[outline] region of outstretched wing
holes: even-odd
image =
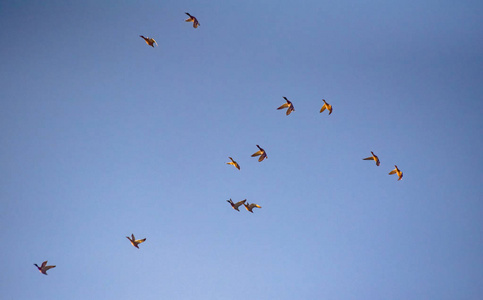
[[[139,244],[140,243],[142,243],[146,241],[146,238],[143,239],[137,240],[134,242]]]
[[[41,266],[41,268],[45,268],[47,264],[47,261],[44,261]]]
[[[57,267],[54,265],[52,266],[46,266],[44,269],[44,271],[46,271],[52,268],[53,268]]]
[[[262,155],[263,151],[260,150],[251,155],[253,157],[257,156]]]
[[[392,175],[396,173],[396,170],[395,169],[390,172],[389,171],[389,175]]]
[[[374,157],[371,156],[371,157],[364,158],[363,160],[374,160]]]
[[[263,152],[263,153],[258,160],[260,162],[264,160],[267,156],[265,152]]]
[[[324,104],[320,110],[320,114],[321,113],[326,109],[326,105]]]
[[[286,103],[277,108],[278,110],[289,107],[289,105],[290,104]]]

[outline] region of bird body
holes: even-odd
[[[371,151],[372,155],[373,156],[362,159],[364,160],[373,160],[375,161],[377,166],[378,166],[380,165],[380,161],[378,157]]]
[[[395,169],[390,172],[389,171],[389,175],[397,174],[398,176],[398,181],[402,179],[403,175],[403,172],[398,169],[397,165],[395,165]]]
[[[193,27],[196,28],[200,25],[196,17],[193,16],[186,12],[184,13],[190,17],[184,21],[189,22],[193,22]]]
[[[230,157],[228,158],[232,161],[230,162],[225,163],[228,164],[235,166],[239,171],[240,169],[240,168],[239,164],[235,161],[234,161],[232,157]]]
[[[233,202],[231,198],[228,200],[226,200],[227,202],[231,204],[232,208],[238,211],[239,211],[239,206],[244,205],[244,204],[246,201],[246,199],[238,202],[236,203]]]
[[[129,239],[129,240],[133,246],[139,249],[138,244],[142,243],[146,241],[146,238],[138,240],[135,239],[134,234],[132,234],[131,238],[127,236],[125,237]]]
[[[261,208],[261,206],[257,204],[253,203],[249,204],[251,203],[248,203],[244,204],[246,203],[243,204],[248,211],[252,213],[253,213],[253,208]]]
[[[38,269],[40,273],[44,274],[45,275],[49,275],[46,273],[49,269],[57,267],[55,265],[47,266],[47,261],[44,261],[40,267],[36,264],[34,264]]]
[[[324,104],[320,110],[320,113],[322,113],[326,108],[329,112],[329,116],[332,112],[332,105],[328,104],[325,100],[326,99],[322,99],[324,103]]]
[[[157,43],[153,38],[145,37],[142,35],[140,35],[141,39],[142,37],[148,45],[154,48],[154,44],[156,44],[157,47],[158,45]]]
[[[291,115],[289,114],[293,111],[295,111],[294,107],[291,101],[289,101],[286,97],[282,97],[286,100],[287,103],[284,104],[277,108],[278,110],[282,109],[287,108],[286,115]]]
[[[267,155],[265,151],[265,150],[258,145],[256,145],[259,149],[260,150],[251,155],[253,157],[260,156],[258,160],[260,162],[264,160],[264,159],[269,157]]]

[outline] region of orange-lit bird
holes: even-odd
[[[389,171],[389,175],[397,174],[398,176],[398,181],[402,179],[403,175],[403,172],[398,169],[397,165],[395,165],[395,169],[390,172]]]
[[[320,113],[322,113],[326,108],[329,112],[329,116],[332,112],[332,105],[328,104],[325,100],[326,99],[322,99],[324,102],[324,104],[320,110]]]
[[[295,111],[294,107],[291,101],[289,101],[286,97],[282,97],[286,100],[287,103],[284,104],[277,108],[278,110],[282,109],[287,108],[286,115],[291,115],[289,114],[293,111]]]
[[[240,168],[239,164],[235,161],[234,161],[232,157],[230,157],[228,158],[232,161],[230,162],[225,163],[228,164],[235,166],[239,171],[240,169]]]
[[[227,202],[231,204],[232,208],[238,211],[239,211],[239,206],[243,205],[245,203],[246,199],[238,202],[236,203],[233,202],[231,198],[228,200],[226,200]]]
[[[134,234],[132,234],[131,238],[127,236],[125,237],[129,239],[129,240],[133,246],[139,249],[138,245],[141,243],[145,242],[146,240],[146,238],[138,240],[135,239]]]
[[[184,13],[190,17],[184,21],[189,22],[193,22],[193,27],[196,28],[201,24],[198,22],[197,18],[193,16],[186,12]]]
[[[378,157],[371,151],[372,155],[373,156],[362,159],[364,160],[373,160],[375,161],[377,166],[378,166],[380,165],[380,161]]]
[[[251,155],[253,157],[260,156],[258,160],[260,162],[264,160],[264,159],[269,157],[267,155],[265,151],[265,150],[258,145],[256,145],[259,149],[260,150]]]
[[[154,45],[155,43],[157,47],[158,45],[157,43],[153,38],[145,37],[142,35],[140,35],[141,39],[142,37],[148,45],[153,47],[154,49]]]
[[[243,204],[245,207],[249,212],[253,213],[253,208],[258,207],[256,208],[261,208],[261,206],[257,204],[253,203],[249,204],[251,203],[248,203],[244,204],[246,203]]]

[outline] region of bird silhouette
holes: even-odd
[[[157,47],[158,45],[157,43],[153,38],[145,37],[142,35],[140,35],[141,39],[142,37],[148,45],[153,47],[154,49],[154,45],[155,43]]]
[[[253,157],[260,156],[258,160],[260,162],[264,160],[264,159],[269,157],[267,155],[265,151],[265,150],[258,145],[256,145],[259,149],[260,150],[251,155]]]
[[[378,157],[371,151],[372,155],[373,156],[362,159],[364,160],[373,160],[375,161],[377,166],[378,166],[380,165],[380,161]]]
[[[320,113],[322,113],[326,108],[329,112],[329,116],[332,112],[332,105],[328,104],[325,100],[326,99],[322,99],[324,102],[324,104],[320,110]]]
[[[253,213],[253,208],[258,207],[256,208],[261,208],[261,206],[257,204],[253,203],[249,204],[251,203],[248,203],[244,204],[246,203],[243,204],[245,207],[249,212]]]
[[[189,22],[193,22],[193,27],[196,28],[201,24],[198,22],[197,18],[193,16],[186,12],[184,13],[190,17],[184,21]]]
[[[138,240],[135,239],[134,234],[132,234],[131,238],[127,236],[125,237],[130,241],[133,246],[139,249],[138,245],[141,243],[145,242],[146,240],[146,238]]]
[[[289,114],[293,111],[295,111],[294,107],[291,101],[289,101],[286,97],[282,97],[286,100],[287,103],[284,104],[277,108],[278,110],[286,108],[288,108],[286,112],[286,115],[291,115]]]
[[[398,176],[398,181],[402,179],[403,175],[403,172],[398,169],[397,165],[395,165],[395,169],[390,172],[389,171],[389,175],[397,174]]]
[[[232,208],[238,211],[239,211],[239,206],[243,205],[246,201],[246,199],[238,202],[236,203],[233,202],[231,198],[228,200],[226,200],[227,202],[231,204]]]
[[[41,273],[45,275],[49,275],[46,273],[49,269],[57,267],[54,265],[47,266],[47,261],[44,261],[40,267],[36,264],[34,264],[38,269],[40,272]]]

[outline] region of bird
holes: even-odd
[[[228,158],[232,161],[230,162],[225,163],[228,164],[235,166],[239,171],[240,169],[240,168],[239,164],[235,161],[234,161],[232,157],[230,157]]]
[[[245,204],[244,202],[243,204],[248,211],[252,213],[253,213],[253,208],[258,207],[256,208],[261,208],[261,206],[257,204],[253,203],[250,204],[250,203]]]
[[[236,203],[233,202],[231,198],[229,199],[231,200],[226,200],[227,202],[231,204],[232,208],[238,211],[239,211],[239,206],[240,206],[245,203],[246,199],[238,202]]]
[[[155,43],[157,47],[158,45],[157,43],[153,38],[145,37],[142,35],[140,35],[141,39],[142,37],[148,45],[153,47],[154,49],[154,45]]]
[[[373,156],[362,159],[364,160],[374,160],[376,162],[376,166],[379,166],[380,165],[380,161],[378,157],[371,151],[372,155]]]
[[[329,116],[332,112],[332,105],[328,104],[325,100],[326,99],[322,99],[324,102],[324,104],[320,110],[320,113],[322,113],[326,108],[329,112]]]
[[[184,21],[189,22],[193,22],[193,27],[196,28],[201,24],[198,22],[197,18],[193,16],[186,12],[184,13],[190,17]]]
[[[395,169],[390,172],[389,171],[389,175],[397,174],[398,176],[398,181],[402,179],[403,175],[403,172],[398,169],[397,165],[395,165]]]
[[[258,145],[256,145],[260,150],[251,155],[252,157],[259,156],[260,156],[258,160],[260,162],[264,160],[264,159],[269,157],[267,155],[265,151],[265,150]]]
[[[36,264],[34,264],[38,269],[40,272],[41,273],[45,275],[49,275],[46,273],[49,269],[57,267],[54,265],[55,266],[50,265],[52,266],[47,266],[47,261],[44,261],[40,267]]]
[[[131,238],[127,236],[125,237],[128,238],[133,246],[139,249],[138,244],[142,243],[146,241],[146,238],[138,240],[135,240],[134,234],[132,234]]]
[[[279,110],[284,108],[288,108],[286,112],[286,115],[291,115],[289,114],[293,111],[295,111],[294,107],[291,101],[289,101],[286,97],[282,97],[286,100],[287,103],[284,104],[277,108]]]

